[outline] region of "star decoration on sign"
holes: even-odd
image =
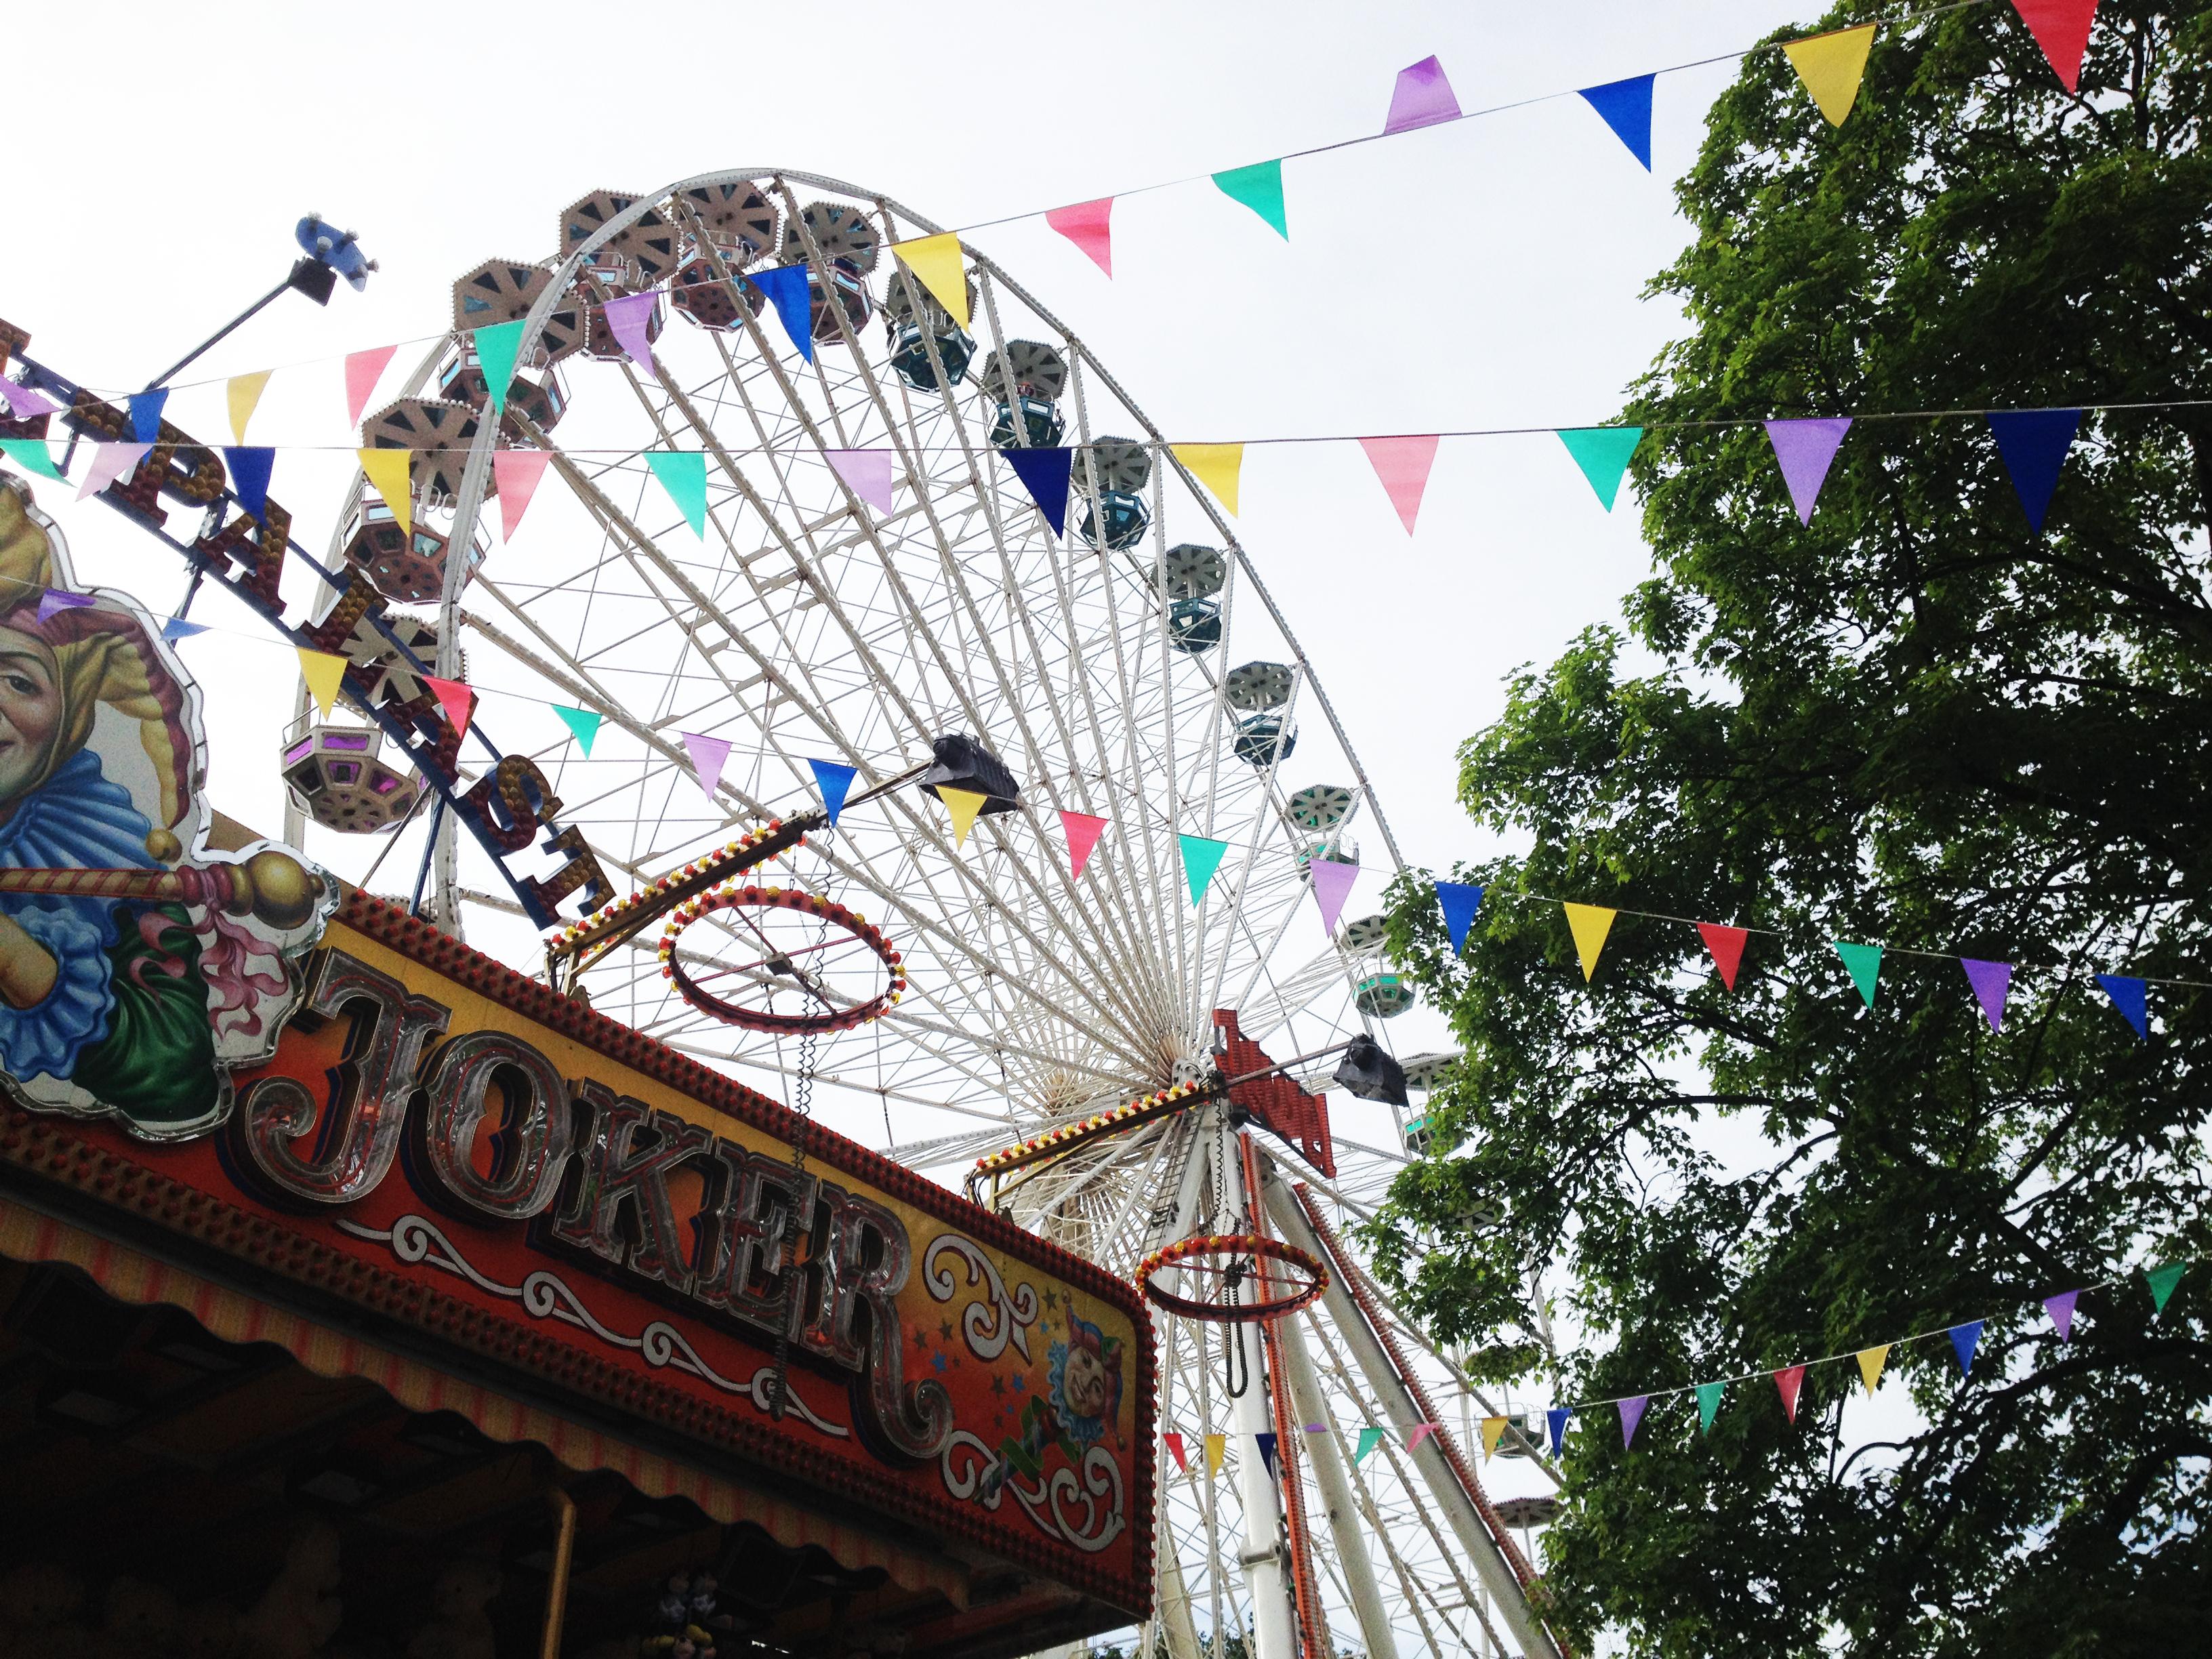
[[[939,1328],[941,1339],[949,1343],[952,1338],[953,1329],[951,1321],[941,1321]]]

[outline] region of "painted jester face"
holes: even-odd
[[[1108,1370],[1098,1355],[1086,1347],[1073,1347],[1067,1358],[1063,1389],[1066,1407],[1072,1414],[1088,1419],[1103,1417],[1110,1400],[1111,1384]]]

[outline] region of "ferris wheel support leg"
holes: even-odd
[[[1253,1615],[1255,1659],[1299,1659],[1291,1614],[1291,1585],[1281,1538],[1283,1522],[1274,1480],[1256,1452],[1258,1434],[1276,1432],[1259,1334],[1253,1324],[1240,1321],[1224,1326],[1229,1339],[1238,1346],[1238,1367],[1246,1379],[1245,1391],[1233,1401],[1239,1442],[1237,1476],[1246,1528],[1238,1559],[1245,1571]],[[1243,1161],[1233,1152],[1225,1131],[1216,1139],[1217,1165],[1224,1174],[1224,1187],[1240,1194],[1240,1208],[1256,1216],[1260,1198],[1245,1182]]]
[[[1355,1504],[1337,1446],[1328,1435],[1304,1435],[1316,1484],[1366,1652],[1371,1656],[1387,1656],[1395,1651],[1395,1643],[1362,1529],[1362,1518]],[[1329,1411],[1300,1327],[1301,1314],[1280,1321],[1277,1334],[1296,1414],[1302,1423],[1327,1422]]]
[[[1488,1525],[1448,1459],[1443,1440],[1448,1431],[1439,1425],[1409,1455],[1516,1640],[1526,1659],[1563,1659],[1561,1650],[1534,1613],[1519,1571]],[[1268,1210],[1287,1240],[1331,1263],[1330,1279],[1322,1303],[1386,1419],[1402,1435],[1434,1418],[1423,1409],[1376,1329],[1358,1308],[1346,1283],[1344,1259],[1325,1242],[1295,1195],[1276,1177],[1264,1188]]]

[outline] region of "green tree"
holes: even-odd
[[[2160,1318],[2130,1262],[2212,1255],[2206,1206],[2212,1005],[2198,989],[2154,986],[2152,1039],[2141,1043],[2088,978],[2097,970],[2211,981],[2212,408],[2110,409],[2087,416],[2042,536],[2033,534],[1981,419],[1874,420],[1872,412],[2168,403],[2212,390],[2211,4],[2104,0],[2077,98],[2064,94],[2009,5],[1955,6],[1881,33],[1848,125],[1828,128],[1778,51],[1747,57],[1678,194],[1696,240],[1651,287],[1685,306],[1689,328],[1638,384],[1624,419],[1651,426],[1634,466],[1656,574],[1547,670],[1516,678],[1504,717],[1461,750],[1461,799],[1476,820],[1529,850],[1456,871],[1490,890],[1462,960],[1453,957],[1431,893],[1410,881],[1395,893],[1392,947],[1452,1022],[1468,1059],[1433,1103],[1441,1137],[1370,1231],[1379,1260],[1445,1339],[1482,1343],[1492,1379],[1541,1378],[1563,1401],[1601,1400],[1753,1372],[1991,1316],[1968,1383],[1941,1336],[1896,1350],[1887,1388],[1908,1389],[1926,1426],[1894,1445],[1855,1445],[1840,1432],[1850,1362],[1814,1368],[1794,1426],[1767,1380],[1734,1383],[1707,1437],[1687,1395],[1656,1398],[1630,1454],[1609,1406],[1570,1433],[1565,1511],[1549,1535],[1549,1587],[1569,1627],[1660,1655],[2167,1653],[2194,1646],[2212,1615],[2212,1267],[2195,1268]],[[1860,410],[1808,530],[1793,515],[1759,417]],[[1754,927],[1740,981],[1727,991],[1689,925],[1623,915],[1588,987],[1556,899]],[[2001,1036],[1988,1029],[1955,957],[2021,963]],[[1877,1006],[1863,1008],[1831,940],[1887,942]],[[1529,1261],[1546,1261],[1581,1345],[1553,1356]],[[2036,1299],[2086,1285],[2072,1345],[2058,1342]],[[1505,1224],[1470,1239],[1455,1223],[1477,1198],[1505,1205]]]

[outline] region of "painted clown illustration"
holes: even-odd
[[[1071,1313],[1067,1322],[1067,1340],[1048,1346],[1048,1396],[1030,1399],[1023,1408],[1021,1436],[1002,1441],[999,1462],[983,1477],[986,1493],[996,1492],[1012,1472],[1034,1480],[1042,1473],[1045,1451],[1056,1444],[1071,1462],[1080,1463],[1084,1453],[1111,1432],[1119,1445],[1121,1438],[1116,1425],[1122,1395],[1122,1343],[1105,1336],[1099,1327]]]
[[[29,1109],[114,1117],[146,1139],[186,1139],[218,1123],[230,1106],[230,1068],[267,1060],[299,990],[293,959],[313,944],[336,900],[334,884],[293,854],[264,844],[235,857],[205,853],[204,751],[198,690],[136,601],[116,592],[78,591],[58,530],[33,505],[27,485],[0,480],[0,1085]]]

